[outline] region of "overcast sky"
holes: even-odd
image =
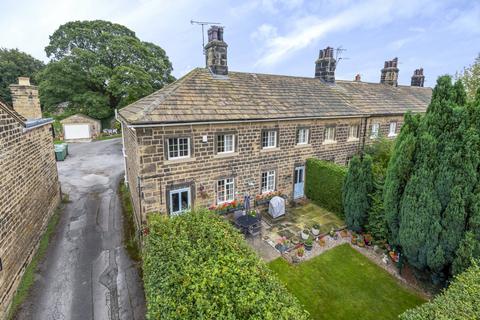
[[[229,70],[291,75],[314,76],[314,65],[319,49],[329,46],[346,48],[337,67],[336,78],[351,80],[357,72],[362,75],[362,80],[378,82],[384,61],[395,57],[399,57],[400,84],[409,84],[414,68],[423,67],[426,75],[426,85],[433,86],[437,77],[443,74],[453,74],[471,63],[480,51],[480,0],[405,0],[401,1],[375,0],[356,1],[344,0],[248,0],[244,1],[194,0],[40,0],[0,0],[0,47],[17,48],[45,61],[44,47],[48,44],[48,38],[61,24],[74,20],[104,19],[122,24],[133,30],[141,40],[152,42],[164,48],[173,64],[175,77],[179,77],[195,67],[203,67],[201,27],[189,24],[191,19],[218,22],[226,27],[224,37],[229,46],[228,59]]]

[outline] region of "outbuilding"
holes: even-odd
[[[83,114],[76,114],[62,120],[61,123],[63,128],[64,138],[66,140],[79,140],[92,139],[96,137],[100,134],[101,130],[101,121],[88,116]]]

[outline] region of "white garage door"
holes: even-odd
[[[64,132],[65,138],[66,140],[79,139],[88,139],[90,138],[90,134],[89,125],[87,124],[65,124],[64,127]]]

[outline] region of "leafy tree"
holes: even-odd
[[[361,231],[366,223],[371,203],[370,199],[370,195],[373,190],[373,184],[372,159],[370,155],[365,155],[363,159],[358,156],[353,157],[349,164],[349,168],[343,187],[343,205],[347,227],[356,231]]]
[[[44,67],[44,63],[28,54],[20,51],[17,49],[10,49],[0,48],[0,98],[6,102],[11,104],[12,102],[9,86],[11,84],[17,83],[17,78],[23,76],[30,77],[33,83],[35,83],[37,72]]]
[[[50,43],[45,49],[47,54],[52,60],[40,74],[40,97],[47,110],[53,110],[58,103],[69,101],[74,109],[100,119],[110,116],[115,108],[121,108],[161,88],[175,79],[171,76],[172,66],[163,49],[151,43],[139,41],[134,32],[121,25],[101,20],[94,21],[79,21],[69,22],[59,27],[50,37]]]
[[[458,77],[464,85],[469,98],[473,100],[477,91],[480,87],[480,54],[479,54],[472,65],[465,67],[463,71],[458,75]]]

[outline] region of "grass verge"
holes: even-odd
[[[394,277],[346,244],[332,249],[312,259],[297,265],[291,265],[281,258],[272,261],[269,266],[286,286],[290,292],[298,298],[305,309],[309,311],[312,319],[350,319],[354,318],[363,319],[395,319],[406,310],[412,308],[425,302],[425,300],[414,292],[400,285]]]
[[[137,237],[136,236],[136,230],[134,218],[134,213],[129,190],[122,179],[119,186],[119,192],[120,200],[122,205],[123,217],[124,245],[131,259],[137,262],[141,262],[141,252]]]
[[[35,273],[37,270],[39,262],[43,260],[46,254],[50,242],[54,234],[64,208],[64,204],[69,202],[68,195],[64,195],[60,204],[50,219],[45,230],[40,239],[38,248],[31,261],[26,268],[19,285],[13,298],[8,312],[7,319],[13,319],[18,309],[28,296],[35,279]]]

